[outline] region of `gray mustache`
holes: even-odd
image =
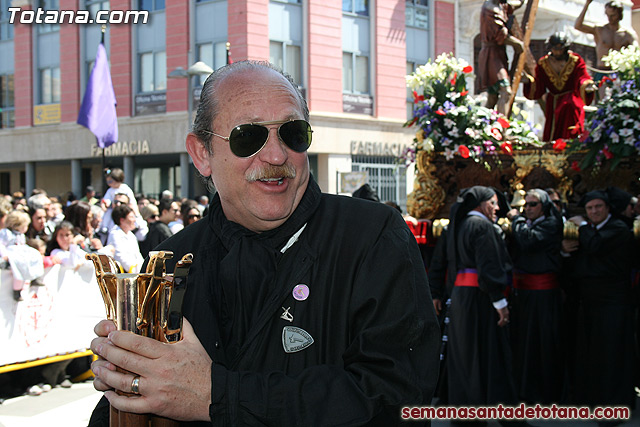
[[[292,179],[296,177],[296,171],[294,167],[288,163],[281,166],[274,166],[272,165],[263,167],[247,172],[246,177],[247,181],[252,182],[259,180],[268,179],[272,179],[287,178]]]

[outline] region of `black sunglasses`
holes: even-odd
[[[235,155],[242,158],[247,158],[256,154],[265,146],[269,136],[269,129],[265,126],[279,124],[278,133],[280,140],[286,144],[292,150],[300,153],[305,151],[309,148],[312,138],[312,130],[310,124],[304,120],[289,120],[285,121],[271,121],[242,124],[235,127],[231,132],[229,137],[225,137],[208,130],[202,130],[212,135],[229,141],[231,151]]]
[[[188,219],[194,219],[199,218],[197,219],[201,218],[201,215],[195,214],[191,214],[193,215],[188,215]]]
[[[533,201],[535,202],[526,202],[524,205],[524,207],[530,207],[534,208],[538,206],[540,203],[541,202],[537,202]]]

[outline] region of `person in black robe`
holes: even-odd
[[[512,257],[514,265],[512,301],[511,325],[514,372],[519,398],[528,403],[550,404],[561,400],[564,375],[562,336],[560,328],[561,320],[562,295],[558,277],[561,266],[560,248],[563,235],[563,222],[560,212],[556,209],[547,193],[540,189],[532,189],[525,194],[524,215],[514,208],[507,216],[512,222]]]
[[[165,269],[172,272],[176,261],[189,252],[193,255],[184,296],[184,324],[181,341],[169,344],[115,329],[113,322],[103,321],[95,327],[97,335],[90,348],[101,357],[93,363],[95,388],[104,392],[113,407],[125,412],[150,413],[203,426],[269,426],[404,425],[402,407],[429,405],[438,375],[439,332],[423,262],[415,239],[401,215],[385,205],[348,197],[323,194],[310,173],[307,149],[311,141],[308,107],[298,88],[269,63],[242,60],[216,70],[205,82],[193,130],[187,137],[187,149],[197,169],[218,189],[205,219],[193,223],[155,248],[175,254]],[[105,425],[106,401],[95,410],[91,425]],[[117,395],[113,388],[138,395]],[[114,364],[129,372],[115,372]]]
[[[634,388],[635,359],[633,306],[630,279],[632,261],[631,256],[632,234],[625,223],[611,215],[607,192],[595,190],[586,194],[578,204],[585,208],[588,221],[581,217],[570,218],[579,226],[579,240],[571,252],[572,272],[578,286],[579,298],[579,307],[577,323],[577,347],[575,364],[576,374],[576,403],[594,406],[634,406],[635,399]],[[563,244],[565,251],[572,248]]]
[[[511,265],[505,244],[494,225],[500,207],[496,192],[489,187],[475,186],[462,191],[451,211],[447,235],[448,286],[451,290],[449,334],[447,354],[448,404],[458,406],[482,406],[499,404],[512,405],[516,403],[516,394],[511,371],[511,354],[508,337],[509,309],[504,293],[508,285]]]

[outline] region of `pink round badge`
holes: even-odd
[[[307,285],[303,284],[299,284],[294,287],[294,288],[292,293],[294,298],[299,301],[303,301],[307,299],[309,295],[309,288]]]

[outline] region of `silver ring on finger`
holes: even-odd
[[[140,394],[139,389],[140,380],[140,376],[138,375],[136,375],[133,379],[131,385],[131,392],[135,394]]]

